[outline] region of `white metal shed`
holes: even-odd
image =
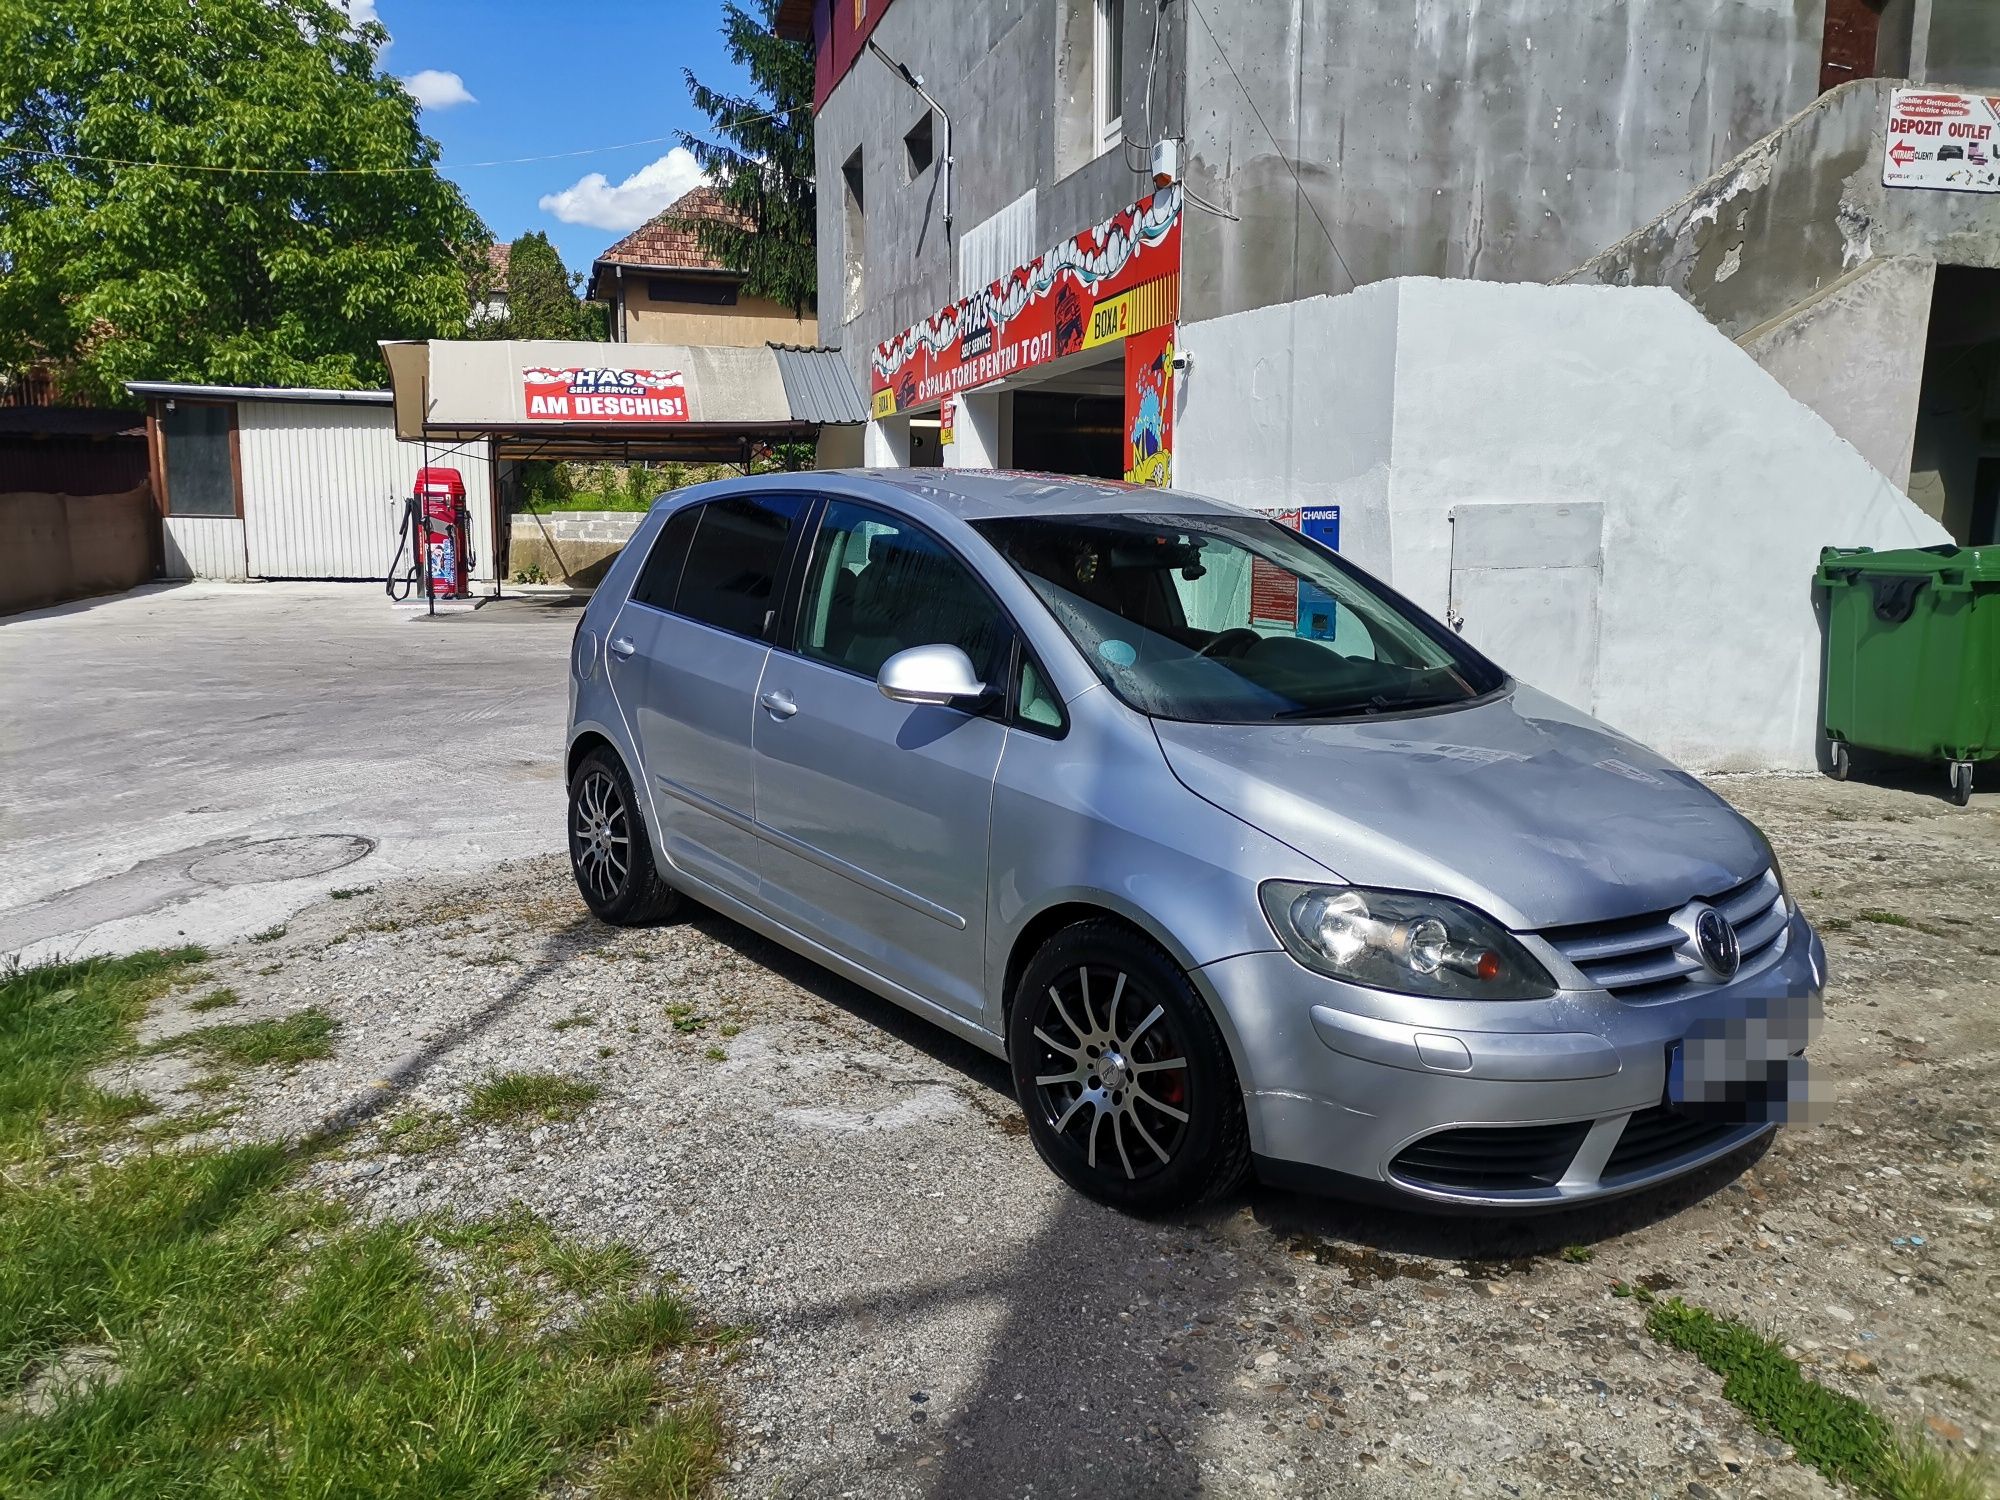
[[[450,446],[398,440],[390,392],[133,382],[127,389],[147,400],[153,488],[161,509],[167,577],[369,580],[387,577],[395,551],[405,502],[420,466],[456,467],[465,479],[471,524],[472,578],[488,591],[497,579],[492,444],[484,439]]]

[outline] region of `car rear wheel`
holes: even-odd
[[[1248,1164],[1247,1125],[1239,1086],[1223,1038],[1205,1002],[1169,956],[1139,934],[1111,921],[1091,921],[1062,931],[1030,962],[1009,1016],[1009,1053],[1017,1091],[1037,1151],[1058,1175],[1085,1194],[1121,1209],[1142,1213],[1169,1212],[1227,1192],[1242,1179]]]
[[[607,923],[630,927],[660,921],[672,915],[680,899],[658,874],[636,796],[621,757],[606,747],[592,750],[579,765],[570,783],[568,828],[573,874],[580,893],[594,915]]]

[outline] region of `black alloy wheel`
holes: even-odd
[[[679,899],[657,873],[648,836],[630,779],[619,756],[602,746],[588,754],[578,766],[570,784],[568,826],[573,873],[580,893],[595,916],[611,924],[625,926],[653,923],[671,915]]]
[[[1240,1181],[1248,1161],[1247,1129],[1240,1091],[1222,1036],[1205,1002],[1168,955],[1135,931],[1112,921],[1093,921],[1059,932],[1032,961],[1021,983],[1009,1019],[1009,1051],[1016,1087],[1037,1151],[1057,1174],[1092,1198],[1138,1213],[1166,1212],[1224,1193]]]

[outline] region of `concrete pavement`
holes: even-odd
[[[0,954],[28,959],[181,942],[216,943],[264,931],[326,893],[414,875],[488,869],[500,861],[562,848],[561,749],[566,715],[565,659],[577,608],[557,595],[509,599],[466,614],[427,619],[391,607],[377,586],[195,583],[157,586],[0,620]]]

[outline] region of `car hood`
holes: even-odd
[[[1395,719],[1322,724],[1214,725],[1155,720],[1155,730],[1174,775],[1194,793],[1292,846],[1350,884],[1442,893],[1471,903],[1516,930],[1597,921],[1665,910],[1752,878],[1770,866],[1769,846],[1753,826],[1687,772],[1554,699],[1519,685],[1496,699],[1459,710]]]

